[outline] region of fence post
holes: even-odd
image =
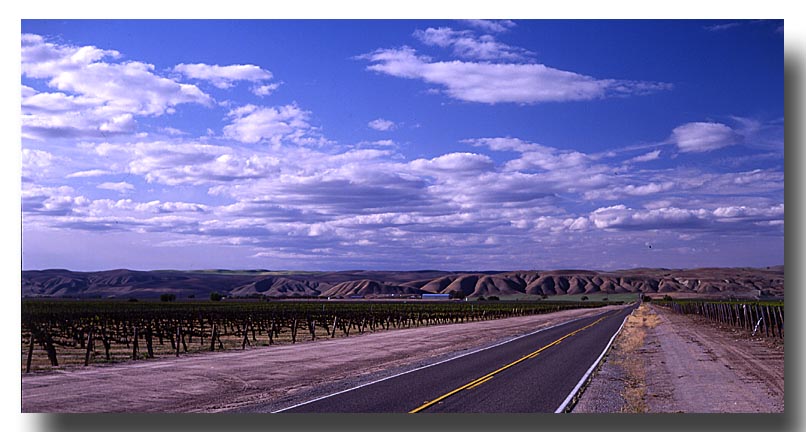
[[[35,340],[34,333],[33,329],[31,330],[30,339],[29,349],[28,351],[26,363],[26,373],[29,373],[31,368],[32,358],[34,347]]]
[[[133,345],[132,358],[133,360],[137,360],[139,344],[138,339],[138,328],[135,326],[133,329]]]
[[[91,353],[93,346],[94,341],[93,340],[93,329],[94,328],[90,327],[88,332],[86,346],[85,359],[84,366],[88,366]]]

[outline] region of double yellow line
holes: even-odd
[[[567,334],[556,340],[498,369],[472,381],[462,386],[424,404],[408,412],[411,413],[417,413],[428,408],[453,395],[463,390],[468,390],[476,387],[492,379],[497,374],[515,365],[524,361],[535,357],[545,350],[560,343],[564,340],[599,323],[612,314],[609,314],[591,323]]]

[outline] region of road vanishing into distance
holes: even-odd
[[[553,413],[563,409],[581,381],[601,356],[626,318],[638,305],[632,305],[622,309],[571,321],[528,334],[510,341],[421,368],[289,407],[274,412],[291,413]]]

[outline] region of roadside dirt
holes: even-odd
[[[761,338],[749,338],[747,334],[721,327],[702,318],[675,314],[665,309],[654,306],[643,305],[636,314],[643,319],[629,320],[602,367],[583,394],[573,413],[619,412],[684,413],[784,413],[784,346]]]
[[[622,308],[616,305],[603,308],[565,311],[556,313],[491,321],[435,326],[397,330],[281,346],[263,347],[237,351],[189,355],[178,358],[136,362],[22,376],[22,412],[188,412],[269,411],[408,369],[573,319]]]

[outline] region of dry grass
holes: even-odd
[[[625,371],[625,389],[622,395],[626,403],[621,412],[632,413],[646,413],[648,408],[646,401],[646,365],[639,361],[639,353],[643,348],[647,329],[656,327],[660,321],[659,317],[651,311],[647,305],[641,305],[627,320],[621,333],[615,342],[615,350],[617,354],[613,361]]]

